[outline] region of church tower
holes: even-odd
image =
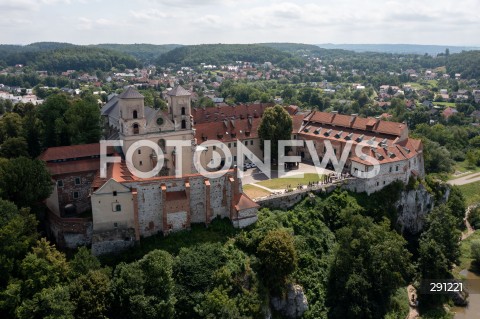
[[[191,109],[191,93],[182,87],[183,86],[178,85],[167,93],[167,96],[169,108],[169,115],[172,121],[175,125],[176,130],[192,130]]]
[[[123,136],[130,136],[134,135],[145,134],[146,123],[145,114],[144,100],[144,96],[139,93],[135,88],[129,86],[123,93],[118,96],[120,103],[119,115],[120,135]]]

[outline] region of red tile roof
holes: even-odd
[[[369,131],[397,136],[401,136],[404,130],[408,129],[406,124],[379,120],[372,118],[362,118],[358,116],[321,112],[317,112],[315,111],[305,119],[311,122],[337,127],[352,128],[365,131]]]
[[[251,199],[245,194],[241,193],[241,194],[236,195],[234,201],[235,199],[235,208],[237,211],[237,212],[248,209],[253,208],[258,208],[259,206],[258,204]]]
[[[100,156],[100,143],[95,143],[93,144],[88,144],[68,146],[51,147],[44,151],[38,158],[46,162],[59,160],[88,157],[95,156]]]
[[[209,107],[204,109],[202,108],[196,108],[192,110],[192,113],[195,125],[205,123],[209,123],[218,121],[222,121],[226,118],[245,119],[249,116],[256,118],[261,117],[267,107],[273,106],[273,103],[268,103],[264,104],[245,104],[233,106],[226,105],[226,106]]]
[[[47,163],[47,168],[52,176],[58,175],[71,174],[83,172],[95,171],[99,170],[100,166],[100,162],[99,157],[95,159],[87,159],[74,161],[60,162],[57,163],[53,162]]]

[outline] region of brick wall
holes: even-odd
[[[57,182],[58,203],[61,216],[64,216],[65,211],[64,207],[68,204],[74,204],[77,209],[77,213],[81,213],[91,208],[91,204],[89,196],[92,183],[95,176],[96,172],[81,172],[83,173],[78,173],[66,175],[57,175],[52,178]],[[58,186],[59,179],[63,182],[63,186]],[[80,178],[80,184],[76,184],[76,178]],[[74,193],[78,192],[78,198],[74,198]]]

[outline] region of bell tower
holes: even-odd
[[[137,135],[141,134],[145,134],[146,122],[144,111],[144,96],[139,93],[135,88],[129,86],[123,93],[118,96],[120,105],[119,112],[120,135],[127,136]]]
[[[179,85],[167,93],[169,108],[169,115],[172,121],[175,125],[175,130],[192,130],[191,109],[191,93]]]

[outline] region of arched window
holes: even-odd
[[[133,113],[133,117],[134,119],[138,118],[138,115],[137,110],[134,110]]]
[[[181,110],[181,115],[185,115],[185,107],[182,107]]]
[[[136,123],[134,123],[133,126],[133,134],[139,134],[139,125]]]
[[[184,129],[186,129],[186,120],[182,120],[181,124],[181,128]]]

